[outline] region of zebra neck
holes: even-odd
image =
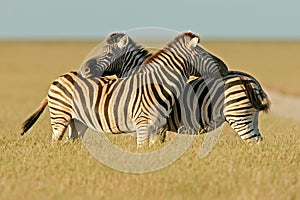
[[[146,65],[142,67],[138,73],[141,77],[145,77],[146,81],[144,84],[151,84],[153,83],[157,85],[160,85],[160,87],[168,90],[174,97],[179,98],[180,94],[182,94],[183,91],[186,84],[187,80],[186,76],[179,71],[175,70],[171,67],[165,66],[163,67],[158,64],[151,63]]]
[[[134,74],[137,73],[142,65],[142,64],[151,54],[146,50],[142,48],[138,48],[140,49],[135,49],[126,53],[124,56],[124,60],[123,65],[120,69],[120,73],[121,77],[126,77]]]

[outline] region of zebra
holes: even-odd
[[[175,103],[167,123],[166,129],[170,131],[178,131],[178,133],[193,134],[206,133],[214,130],[226,122],[234,129],[243,140],[250,142],[257,142],[263,140],[258,128],[258,115],[260,111],[268,112],[270,106],[270,102],[267,95],[263,90],[258,81],[252,76],[246,73],[238,71],[229,71],[226,76],[217,78],[213,77],[208,79],[198,78],[190,79],[188,83],[190,87],[186,87],[178,101]]]
[[[163,49],[146,59],[138,72],[131,76],[124,78],[106,78],[88,77],[95,68],[91,69],[87,64],[83,73],[68,73],[62,76],[51,85],[48,94],[48,101],[50,112],[53,132],[52,137],[53,141],[61,140],[66,129],[71,120],[75,119],[93,129],[103,133],[137,132],[137,145],[140,146],[149,142],[150,135],[158,133],[165,124],[175,101],[182,92],[189,76],[217,76],[219,73],[219,63],[206,51],[201,48],[198,44],[200,40],[199,36],[190,32],[186,32],[178,36],[173,40]],[[45,106],[45,99],[39,109],[23,124],[22,134],[32,126],[35,120],[31,120],[39,116]],[[55,87],[61,86],[60,81],[65,82],[64,85],[69,85],[68,89],[62,88],[62,94],[57,94]],[[101,70],[103,69],[103,62],[95,67]],[[59,101],[62,96],[70,101]],[[107,66],[112,62],[106,62]],[[104,53],[109,54],[109,51]]]
[[[227,121],[234,130],[244,139],[250,141],[259,141],[262,139],[258,130],[258,125],[254,124],[257,119],[258,111],[268,111],[270,106],[267,96],[256,79],[250,75],[242,72],[234,71],[229,72],[225,63],[220,59],[207,51],[218,64],[219,70],[222,77],[216,78],[215,77],[206,79],[201,78],[191,79],[189,80],[189,84],[184,91],[183,96],[188,97],[189,101],[180,102],[182,106],[179,105],[177,100],[172,110],[172,113],[168,119],[167,130],[177,131],[178,130],[182,131],[183,124],[186,124],[190,133],[202,132],[202,133],[211,131],[218,127],[226,121]],[[234,110],[240,110],[239,113],[243,112],[242,116],[235,114],[233,118],[229,118],[228,110],[224,109],[223,103],[229,99],[224,97],[226,90],[229,84],[225,84],[230,80],[234,80],[232,78],[241,79],[236,81],[234,87],[244,87],[244,93],[242,88],[240,94],[241,99],[232,99],[233,101],[237,101],[230,113],[232,114]],[[115,65],[115,67],[105,74],[113,75],[114,74],[119,77],[125,77],[134,74],[139,65],[130,65],[122,74],[122,65]],[[244,126],[244,130],[248,130],[249,134],[243,134],[243,130],[239,130],[235,124],[239,121],[243,121],[242,117],[246,117],[244,115],[248,116],[247,123],[239,123]],[[94,56],[93,61],[94,65],[87,65],[91,69],[97,68],[96,64],[100,59]],[[256,91],[262,92],[258,94],[253,93],[254,88],[246,82],[247,79],[252,81]],[[86,76],[100,76],[93,72]],[[241,104],[248,106],[241,110]],[[240,100],[249,99],[245,103]],[[86,70],[86,65],[80,70]],[[179,108],[182,112],[176,113]],[[211,96],[214,92],[217,96]],[[203,103],[206,99],[206,104]],[[261,101],[257,100],[259,97]]]
[[[267,95],[263,90],[258,81],[252,76],[246,73],[238,71],[229,71],[227,76],[217,79],[213,78],[205,80],[202,78],[194,77],[194,79],[189,79],[188,83],[191,87],[185,87],[184,92],[176,102],[173,107],[164,129],[170,131],[181,133],[190,134],[207,133],[217,128],[226,122],[235,130],[242,139],[251,142],[261,141],[262,138],[258,128],[258,113],[261,111],[267,112],[270,108],[270,102]],[[78,72],[71,72],[64,75],[59,78],[60,85],[60,89],[54,87],[54,92],[60,92],[62,96],[68,89],[67,81],[72,79],[68,76],[78,76]],[[75,128],[75,123],[69,123],[73,131],[76,127],[76,136],[82,136],[88,127],[81,123],[77,123]],[[46,97],[38,109],[40,114],[48,103]],[[108,81],[116,77],[106,77],[99,80]],[[71,112],[68,108],[64,108],[65,113]],[[58,81],[54,81],[53,84],[59,86]],[[60,98],[60,100],[68,100],[68,98]],[[183,100],[183,96],[188,98]],[[64,117],[62,112],[62,117]]]
[[[131,38],[127,36],[128,38],[129,44],[133,44],[133,48],[128,48],[134,50],[129,51],[125,50],[123,55],[119,53],[111,53],[110,55],[114,55],[114,57],[110,57],[108,58],[100,54],[100,56],[96,55],[92,57],[83,65],[81,67],[79,71],[86,77],[101,77],[109,75],[115,75],[120,78],[123,78],[137,73],[142,65],[141,63],[148,57],[152,54],[146,49],[136,45]],[[203,51],[208,53],[213,60],[215,61],[210,63],[218,66],[220,75],[224,76],[228,73],[228,68],[224,62],[218,57],[203,49]],[[113,36],[109,43],[115,43],[119,41],[123,37],[127,35],[123,33],[114,33],[109,36],[109,38]],[[72,122],[70,130],[68,139],[73,138],[71,139],[76,139],[81,134],[77,132],[71,130],[75,130],[75,126]],[[81,127],[81,129],[85,130],[88,128],[78,121],[76,121],[77,127]],[[132,59],[138,60],[140,62],[128,62]],[[113,62],[113,65],[108,63]],[[134,51],[136,53],[130,53]],[[105,68],[106,65],[109,68]],[[100,63],[107,62],[104,64]],[[123,59],[128,58],[130,59]],[[138,57],[138,59],[135,58]]]
[[[129,36],[124,33],[112,33],[105,40],[103,45],[98,48],[96,58],[102,62],[97,66],[107,66],[101,70],[98,67],[93,73],[100,77],[102,76],[115,75],[119,77],[124,77],[130,74],[134,73],[134,69],[142,64],[144,60],[151,56],[150,52],[142,47],[132,40]],[[79,120],[72,119],[69,124],[69,133],[67,139],[73,138],[77,138],[81,131],[88,129],[84,124],[80,124]],[[95,55],[88,58],[84,65],[95,65]],[[46,106],[48,103],[48,98],[45,98],[40,105]],[[25,125],[22,129],[22,135],[28,130]],[[31,119],[34,124],[36,119]],[[104,54],[107,56],[100,57]],[[51,98],[53,95],[48,97]],[[60,92],[59,90],[55,92]],[[74,126],[76,122],[76,127]]]
[[[97,50],[95,55],[88,57],[88,58],[81,67],[79,71],[83,74],[92,74],[96,77],[101,77],[111,75],[115,75],[118,77],[126,77],[135,73],[135,70],[139,68],[146,59],[152,55],[150,52],[132,40],[127,34],[123,33],[113,33],[109,35],[104,44]]]

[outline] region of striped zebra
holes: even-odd
[[[211,131],[222,125],[225,121],[229,123],[232,128],[240,135],[242,139],[249,141],[261,141],[261,136],[258,129],[258,111],[268,111],[270,104],[266,94],[262,89],[258,81],[253,77],[243,72],[233,71],[228,72],[228,68],[222,60],[208,52],[211,56],[218,63],[219,71],[222,77],[204,78],[189,79],[188,84],[185,88],[182,96],[187,97],[186,99],[180,98],[180,102],[176,100],[176,103],[166,125],[167,130],[183,132],[187,132],[191,134],[202,133]],[[114,69],[109,71],[111,75],[115,74],[119,77],[125,77],[136,72],[137,66],[131,65],[132,70],[127,68],[126,73],[120,73],[122,65],[115,65]],[[239,93],[234,96],[225,96],[229,88],[234,89],[238,92],[237,88],[239,89]],[[94,65],[87,66],[92,69],[98,66],[96,64],[100,59],[94,56],[93,61]],[[99,76],[95,73],[91,73],[85,76]],[[225,106],[224,102],[229,102]],[[251,80],[252,84],[248,84]],[[228,109],[230,105],[230,111]]]
[[[92,56],[83,64],[88,66],[95,65],[98,67],[96,70],[91,70],[94,74],[100,77],[110,75],[115,75],[119,77],[124,77],[134,73],[135,68],[136,68],[142,64],[144,60],[148,58],[152,54],[139,45],[134,42],[129,36],[123,33],[112,33],[104,42],[104,44],[97,49],[97,54]],[[67,138],[77,138],[78,134],[82,134],[87,128],[86,126],[75,119],[72,119],[69,124],[69,134]],[[57,95],[50,95],[42,101],[41,106],[47,106],[49,97],[53,101],[63,101],[67,100],[66,98],[58,99],[55,96]],[[66,82],[61,82],[62,86],[57,86],[57,91],[51,90],[55,93],[59,93],[61,89],[65,90],[70,86],[66,86],[62,85]],[[22,126],[22,135],[27,132],[30,127],[26,126]],[[39,116],[36,116],[37,118],[29,118],[30,122],[34,124]],[[95,64],[95,58],[101,62]],[[52,84],[59,84],[54,81]],[[106,66],[101,69],[100,71],[101,66]],[[76,72],[71,72],[71,74],[75,73]]]
[[[137,145],[141,145],[149,142],[149,138],[151,134],[155,134],[164,126],[171,111],[173,105],[182,92],[189,76],[193,75],[198,76],[217,76],[219,73],[219,66],[217,61],[207,52],[198,45],[199,37],[190,32],[186,32],[178,36],[163,49],[145,60],[139,72],[129,77],[121,79],[113,78],[98,78],[94,77],[86,78],[78,73],[68,73],[62,76],[51,85],[48,94],[48,101],[50,112],[53,132],[52,137],[54,141],[62,139],[64,133],[68,125],[72,119],[76,119],[96,131],[104,133],[137,132]],[[23,133],[33,125],[34,121],[30,120],[38,117],[45,106],[45,100],[40,107],[23,125]],[[61,88],[62,93],[57,93],[57,85],[61,86],[60,82],[64,82],[64,86],[69,85],[69,88]],[[86,65],[85,76],[93,71]],[[67,98],[69,101],[61,101],[62,98]],[[100,64],[97,68],[104,68]]]
[[[111,57],[108,59],[100,53],[100,56],[96,55],[88,60],[80,69],[80,72],[86,77],[102,77],[108,75],[115,75],[120,78],[123,78],[132,75],[136,73],[141,69],[142,63],[147,57],[151,55],[151,53],[145,49],[140,46],[136,46],[135,42],[131,38],[127,36],[128,40],[130,44],[133,44],[133,50],[129,51],[122,51],[124,52],[129,52],[124,54],[123,58],[120,53],[112,53],[109,55],[115,55],[114,58]],[[198,49],[199,47],[202,51],[209,54],[211,58],[210,64],[217,65],[219,70],[219,74],[222,76],[226,75],[228,71],[226,64],[220,59],[216,56],[210,53],[203,49],[199,45]],[[76,131],[73,123],[71,123],[71,128],[69,134],[69,139],[71,138],[75,139],[84,132],[87,128],[86,126],[78,121],[76,121],[77,127],[81,127],[84,131]],[[110,43],[117,43],[122,37],[126,36],[124,33],[114,33],[109,37],[114,36]],[[132,59],[136,60],[136,56],[140,62],[128,62]],[[112,64],[108,64],[115,60],[119,61]],[[110,66],[106,69],[105,66]],[[130,53],[134,51],[136,53]],[[130,59],[123,59],[128,58]]]
[[[215,78],[214,77],[206,79],[200,78],[191,79],[188,81],[189,87],[186,87],[178,101],[175,104],[169,118],[168,117],[167,129],[171,131],[177,131],[181,133],[195,134],[209,132],[221,126],[224,122],[228,122],[231,127],[235,130],[242,139],[251,142],[261,141],[262,138],[258,128],[258,117],[259,111],[268,111],[270,107],[270,102],[266,94],[257,80],[249,74],[237,71],[229,71],[227,75],[223,77]]]

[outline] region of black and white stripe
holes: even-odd
[[[139,45],[138,45],[129,37],[123,33],[113,33],[102,43],[93,50],[85,61],[80,70],[85,71],[87,67],[97,67],[97,69],[92,69],[92,73],[99,77],[107,75],[115,75],[119,77],[123,77],[134,73],[134,70],[140,66],[151,54]],[[43,100],[43,101],[37,112],[42,111],[48,103],[48,98],[50,99],[52,105],[58,105],[59,109],[54,107],[49,109],[52,111],[51,115],[54,121],[57,120],[52,125],[57,127],[52,132],[64,132],[66,128],[65,126],[65,121],[68,121],[71,115],[71,104],[75,81],[71,78],[79,74],[76,72],[71,72],[62,76],[52,83],[52,87],[49,91],[49,96]],[[84,132],[87,128],[87,126],[75,119],[72,119],[69,124],[69,134],[68,138],[76,138]],[[35,122],[40,115],[33,115],[24,122],[22,129],[22,134],[24,134]],[[56,125],[61,123],[61,127]],[[97,57],[97,63],[95,62]]]
[[[195,134],[209,132],[221,126],[224,122],[228,122],[230,126],[234,129],[243,140],[250,141],[260,141],[262,138],[258,128],[258,115],[259,111],[269,111],[270,103],[266,94],[263,90],[258,81],[253,77],[246,73],[235,71],[229,71],[226,76],[217,78],[197,78],[189,80],[189,86],[187,86],[178,101],[177,101],[169,118],[168,117],[167,129],[173,131],[179,130],[180,133],[184,133]]]
[[[109,78],[93,78],[89,74],[95,70],[88,67],[92,65],[86,65],[83,75],[90,78],[83,78],[81,74],[73,73],[66,74],[56,81],[58,83],[61,81],[65,84],[51,84],[48,97],[53,131],[53,140],[57,140],[61,139],[67,126],[71,119],[75,119],[100,132],[116,133],[137,131],[137,144],[140,145],[147,141],[152,133],[157,133],[165,124],[174,103],[183,91],[187,80],[190,75],[202,76],[215,76],[219,75],[219,63],[207,52],[198,45],[199,37],[189,32],[177,37],[162,50],[147,59],[144,63],[139,72],[132,76],[123,79]],[[58,85],[69,85],[69,88],[61,88],[62,92],[69,91],[62,95],[70,101],[57,101],[56,92],[51,93],[51,90],[56,91]],[[98,62],[102,64],[93,65],[93,68],[98,67],[99,71],[103,70],[103,62]],[[67,115],[65,119],[57,114],[60,111],[62,116]],[[55,104],[60,103],[60,105],[51,106]],[[58,109],[61,105],[64,109]],[[71,94],[71,98],[66,94]],[[25,126],[29,124],[25,122]]]

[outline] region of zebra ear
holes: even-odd
[[[195,37],[189,41],[188,46],[189,47],[192,49],[194,49],[197,45],[199,41],[199,38],[197,37]]]
[[[120,48],[124,48],[128,43],[128,39],[129,40],[127,35],[125,35],[121,38],[120,39],[118,43],[118,47]]]

